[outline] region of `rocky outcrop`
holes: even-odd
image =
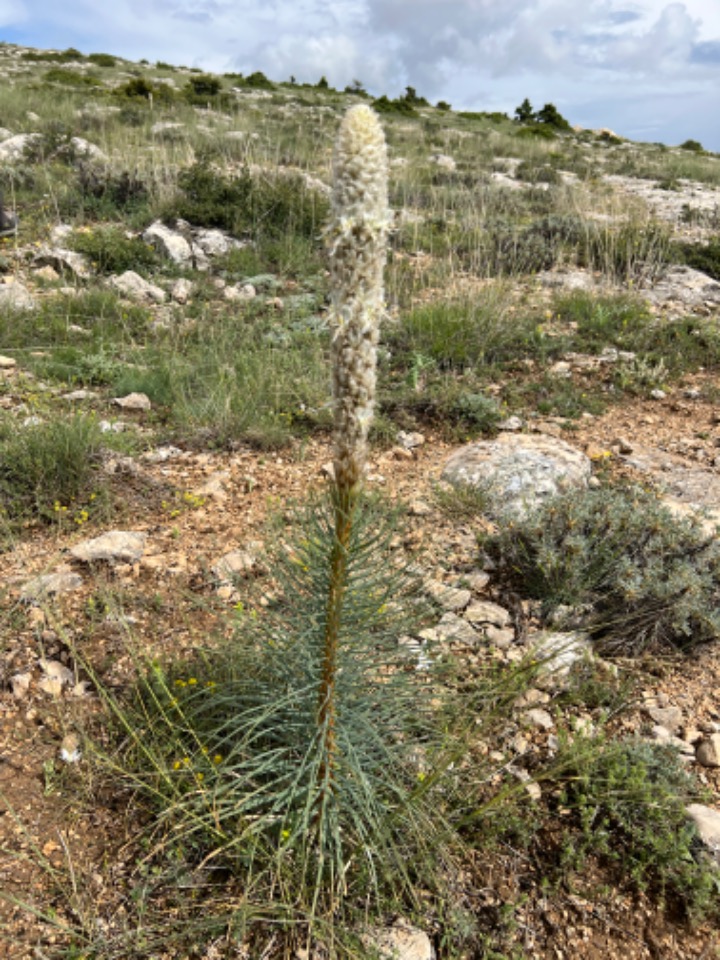
[[[460,449],[449,458],[442,472],[442,479],[453,485],[467,485],[477,487],[487,493],[489,513],[497,515],[521,517],[551,498],[571,489],[581,489],[587,486],[591,473],[591,461],[587,456],[561,440],[546,436],[505,433],[495,440],[474,443]]]

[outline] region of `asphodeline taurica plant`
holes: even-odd
[[[358,105],[347,111],[337,138],[334,159],[331,221],[326,232],[331,278],[332,366],[334,406],[334,488],[335,541],[331,556],[328,603],[318,707],[319,726],[322,731],[325,760],[319,770],[320,797],[325,797],[333,788],[336,741],[335,736],[336,708],[335,688],[338,669],[338,646],[347,574],[348,553],[355,510],[363,478],[368,432],[373,415],[376,381],[376,359],[380,320],[384,311],[384,275],[389,217],[387,194],[388,165],[385,137],[377,116],[368,106]]]

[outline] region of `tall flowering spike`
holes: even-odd
[[[335,477],[338,490],[348,493],[356,491],[362,478],[367,436],[373,413],[376,378],[376,352],[380,322],[384,309],[383,271],[385,265],[389,215],[387,195],[388,166],[385,138],[377,115],[367,106],[359,105],[348,110],[342,122],[335,148],[331,221],[326,234],[329,253],[331,281],[331,322],[333,326],[333,389],[335,405]]]
[[[380,321],[384,308],[383,274],[389,219],[387,196],[387,151],[383,132],[375,112],[362,104],[348,110],[342,123],[335,148],[331,222],[327,230],[331,280],[331,322],[333,326],[333,389],[335,409],[335,478],[334,515],[335,539],[330,558],[329,586],[318,695],[318,722],[322,759],[318,769],[318,815],[334,792],[338,750],[336,737],[337,695],[341,633],[349,551],[357,498],[361,485],[368,432],[373,413],[376,377],[376,354]]]

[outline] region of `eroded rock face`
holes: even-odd
[[[521,517],[551,498],[572,489],[586,488],[591,475],[591,461],[586,455],[561,440],[541,435],[503,434],[496,439],[470,444],[458,450],[447,460],[441,478],[453,485],[466,485],[478,487],[487,492],[490,512],[496,515]]]

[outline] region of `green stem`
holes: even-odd
[[[318,724],[322,738],[322,759],[318,773],[318,785],[323,795],[334,791],[334,778],[337,758],[336,727],[336,682],[337,678],[339,638],[347,579],[348,553],[357,498],[355,485],[336,488],[334,514],[335,536],[330,559],[330,580],[323,649],[321,676],[318,697]]]

